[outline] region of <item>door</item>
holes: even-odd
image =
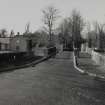
[[[27,49],[28,51],[32,51],[32,40],[27,40]]]

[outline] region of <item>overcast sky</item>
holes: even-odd
[[[60,15],[64,17],[69,16],[72,10],[73,9],[75,8],[80,11],[81,15],[87,20],[91,22],[96,21],[96,20],[100,22],[105,22],[105,0],[0,0],[0,29],[5,28],[9,31],[12,29],[16,32],[15,33],[18,31],[23,33],[25,29],[25,26],[27,22],[30,22],[30,27],[32,31],[34,31],[38,29],[42,26],[42,19],[41,21],[42,15],[42,9],[49,5],[53,5],[60,10]]]

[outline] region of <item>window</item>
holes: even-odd
[[[8,50],[8,44],[5,44],[5,50]]]

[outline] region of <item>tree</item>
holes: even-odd
[[[4,29],[1,29],[0,32],[0,37],[7,37],[7,31],[4,27]]]
[[[14,37],[14,32],[15,31],[11,30],[10,35],[10,37]]]
[[[103,50],[105,46],[104,43],[105,45],[104,40],[105,42],[105,24],[100,24],[97,22],[95,22],[94,27],[94,31],[96,35],[97,48],[100,50]]]
[[[74,43],[74,47],[75,47],[79,48],[80,46],[81,37],[81,33],[83,30],[85,23],[84,25],[84,21],[81,15],[79,14],[81,13],[76,10],[73,10],[71,15],[70,19],[72,23],[72,35]]]
[[[41,30],[37,30],[34,34],[36,37],[37,35],[37,41],[40,47],[43,46],[43,47],[47,47],[48,43],[48,35],[44,30],[40,29]]]
[[[93,30],[92,32],[91,30],[91,26],[90,22],[87,22],[86,25],[86,36],[85,37],[87,41],[89,49],[90,48],[94,45],[92,45],[92,39],[94,38],[92,38],[94,34]]]
[[[60,24],[58,29],[59,33],[59,37],[60,43],[62,43],[66,49],[67,46],[68,48],[70,44],[72,47],[72,43],[71,30],[71,22],[69,18],[64,18]]]
[[[42,11],[43,13],[43,21],[46,27],[45,27],[49,35],[49,40],[51,43],[52,39],[52,35],[53,35],[55,20],[56,22],[58,15],[58,9],[54,8],[56,7],[50,6],[46,8]]]
[[[88,47],[93,48],[97,48],[97,50],[102,50],[100,51],[104,50],[105,44],[105,24],[99,24],[98,22],[94,22],[93,25],[93,29],[92,31],[90,27],[88,27],[88,34],[87,32],[88,38],[87,36],[88,42]]]
[[[24,31],[23,35],[27,35],[30,34],[30,22],[28,22],[25,27],[25,33]]]
[[[83,19],[81,15],[80,16],[80,12],[78,12],[78,11],[74,9],[72,12],[70,19],[72,27],[72,34],[74,45],[73,43],[74,47],[75,47],[79,49],[80,49],[81,45],[81,41],[82,37],[81,38],[81,33],[83,30],[85,24]]]

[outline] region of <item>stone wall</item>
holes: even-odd
[[[93,50],[93,48],[90,48],[86,47],[86,53],[87,53],[91,55],[91,59],[97,63],[97,64],[101,65],[105,65],[105,54],[100,53]]]
[[[105,65],[105,55],[103,54],[101,54],[92,50],[92,55],[91,53],[92,60],[94,60],[97,64],[101,65]]]

